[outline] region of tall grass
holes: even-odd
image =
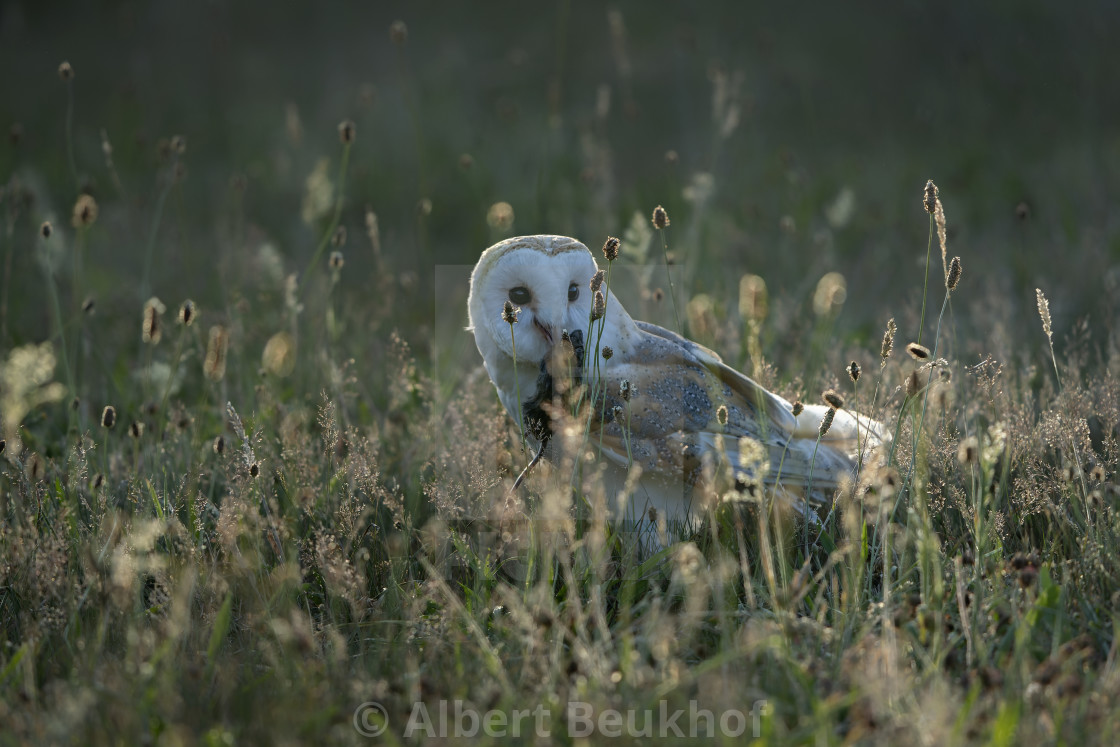
[[[360,226],[380,186],[368,177],[372,157],[344,140],[329,203],[291,240],[274,240],[257,221],[250,179],[228,223],[194,201],[206,188],[181,180],[185,208],[217,249],[204,269],[193,268],[159,229],[175,163],[114,168],[116,198],[99,192],[100,220],[73,230],[54,220],[55,239],[83,248],[84,266],[16,276],[15,296],[37,310],[6,340],[0,378],[5,441],[0,476],[0,742],[368,742],[363,733],[387,723],[383,741],[400,743],[418,704],[461,703],[482,713],[547,709],[555,741],[576,741],[566,714],[582,703],[594,713],[690,709],[743,713],[758,743],[1112,743],[1119,731],[1115,661],[1120,391],[1103,341],[1045,314],[1046,348],[1032,331],[968,321],[987,291],[962,245],[966,274],[946,290],[933,337],[922,336],[931,251],[910,240],[897,250],[914,258],[883,270],[904,291],[887,299],[904,340],[926,340],[930,361],[911,361],[876,336],[850,326],[834,294],[822,315],[813,312],[817,268],[772,288],[769,314],[755,299],[736,316],[724,300],[751,266],[733,250],[740,201],[721,194],[719,178],[694,180],[688,209],[675,210],[677,263],[669,285],[674,318],[698,292],[710,296],[705,332],[728,361],[749,357],[752,376],[793,401],[835,385],[853,359],[882,361],[874,387],[853,384],[846,409],[891,425],[891,448],[868,457],[817,523],[792,512],[781,490],[727,500],[738,479],[728,463],[711,464],[703,523],[685,528],[648,515],[631,524],[607,521],[605,488],[594,462],[541,463],[521,491],[509,490],[523,463],[521,429],[504,414],[472,349],[451,383],[432,379],[427,365],[440,321],[417,270],[413,199],[432,189],[432,219],[481,226],[478,207],[506,197],[482,175],[470,189],[496,192],[453,215],[457,181],[440,177],[441,153],[455,169],[461,143],[421,129],[426,93],[399,48],[399,81],[406,93],[419,162],[398,167],[425,185],[398,216],[377,206],[386,235],[369,228],[377,264],[340,256],[329,275],[315,272],[339,226]],[[31,207],[4,194],[11,248],[37,247],[55,187],[70,205],[78,174],[68,149],[63,177],[18,188],[36,195]],[[175,332],[141,346],[143,301],[156,294],[191,313]],[[105,301],[75,331],[60,299],[98,291]],[[651,274],[630,306],[668,317]],[[711,150],[731,148],[728,103],[723,100]],[[584,364],[592,380],[603,351],[590,319]],[[126,204],[124,180],[158,184],[136,204]],[[598,235],[624,233],[630,209],[617,209]],[[578,217],[562,186],[548,209]],[[150,228],[139,238],[128,228],[135,210]],[[868,279],[852,271],[846,285],[853,297]],[[623,205],[650,200],[631,184]],[[62,366],[35,344],[50,339]],[[119,272],[142,293],[120,293]],[[68,141],[93,127],[77,118]],[[1029,309],[1037,299],[1015,297],[1005,303]],[[108,405],[119,422],[100,425]],[[564,173],[566,155],[546,165]]]

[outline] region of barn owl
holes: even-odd
[[[472,273],[468,303],[470,328],[501,403],[536,450],[555,463],[558,439],[551,438],[565,412],[577,414],[568,421],[583,431],[583,443],[605,463],[610,507],[616,518],[655,516],[691,523],[700,517],[703,503],[696,489],[705,472],[704,464],[723,460],[743,483],[765,484],[771,493],[791,502],[828,503],[842,480],[855,472],[858,457],[881,443],[882,425],[844,410],[834,411],[831,426],[817,444],[819,429],[829,408],[808,405],[796,415],[790,403],[724,363],[715,352],[661,327],[633,319],[604,282],[593,255],[583,243],[563,236],[539,235],[506,239],[484,250]]]

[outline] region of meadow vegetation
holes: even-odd
[[[1056,18],[1043,7],[1017,5],[1013,29],[996,10],[951,18],[915,9],[791,20],[763,10],[749,25],[732,5],[691,18],[563,3],[544,21],[505,13],[488,25],[467,11],[369,10],[326,24],[288,7],[261,21],[264,31],[305,29],[308,49],[292,51],[253,32],[256,15],[230,7],[200,13],[119,8],[110,20],[78,14],[48,33],[53,16],[41,8],[6,10],[5,70],[18,58],[28,74],[0,102],[9,142],[0,152],[0,422],[0,743],[342,743],[401,740],[416,704],[461,701],[477,711],[550,710],[552,742],[575,742],[562,717],[571,702],[594,710],[739,709],[758,744],[1111,744],[1120,738],[1116,637],[1120,611],[1120,327],[1120,227],[1113,212],[1120,152],[1099,72],[1117,55],[1095,31],[1070,61],[1059,45],[1107,7]],[[887,423],[892,445],[810,523],[729,488],[711,496],[702,527],[670,529],[668,548],[644,554],[554,467],[544,465],[515,493],[509,488],[530,457],[496,397],[465,326],[468,270],[489,243],[519,233],[568,233],[597,248],[610,234],[622,238],[611,286],[635,317],[676,327],[789,400],[834,402]],[[160,41],[173,25],[210,54],[179,42],[96,58],[148,25]],[[864,29],[873,61],[844,57],[833,26]],[[981,73],[971,80],[942,80],[963,53]],[[745,50],[730,42],[720,11],[733,17]],[[969,29],[991,30],[991,48],[976,44]],[[1018,39],[1051,39],[1040,54]]]

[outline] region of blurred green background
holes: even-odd
[[[358,124],[342,217],[350,236],[341,293],[372,337],[396,327],[424,357],[431,327],[444,310],[465,322],[462,299],[437,292],[436,266],[471,265],[488,243],[509,233],[566,233],[595,248],[661,203],[673,219],[668,238],[688,294],[704,291],[733,311],[741,273],[762,274],[790,317],[804,314],[819,276],[837,269],[848,279],[848,300],[835,329],[874,349],[888,316],[916,321],[929,225],[920,198],[927,177],[937,181],[949,221],[949,256],[961,255],[966,275],[952,308],[957,325],[1016,338],[1037,332],[1034,287],[1050,296],[1058,338],[1087,315],[1093,335],[1114,326],[1120,275],[1120,99],[1115,95],[1120,7],[1110,2],[868,3],[526,3],[8,2],[0,4],[0,123],[14,134],[0,146],[0,179],[30,188],[34,203],[14,228],[8,199],[5,347],[47,337],[51,323],[34,257],[37,222],[50,217],[65,228],[79,187],[96,195],[102,214],[88,237],[84,282],[97,298],[102,319],[125,319],[130,339],[138,329],[142,259],[161,187],[159,140],[184,135],[186,176],[172,191],[157,231],[151,290],[173,308],[190,295],[205,309],[221,309],[252,295],[258,264],[238,257],[267,241],[277,247],[287,273],[304,270],[324,229],[301,218],[307,178],[323,158],[334,180],[340,151],[336,125],[346,117]],[[67,88],[55,72],[62,59],[73,64],[75,185],[66,156]],[[364,237],[366,207],[377,213],[384,261],[378,265]],[[497,201],[510,202],[516,219],[507,231],[487,226],[487,210]],[[115,188],[100,148],[104,129],[125,191]],[[934,239],[931,303],[940,302],[940,256]],[[407,24],[407,40],[389,38],[395,20]],[[237,174],[247,178],[243,199],[230,184]],[[372,312],[376,294],[392,298],[389,307]],[[696,186],[711,185],[707,201],[696,201]]]

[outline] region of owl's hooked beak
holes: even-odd
[[[540,322],[539,318],[534,317],[533,322],[534,325],[540,332],[550,347],[554,341],[554,336],[551,327],[545,325]]]

